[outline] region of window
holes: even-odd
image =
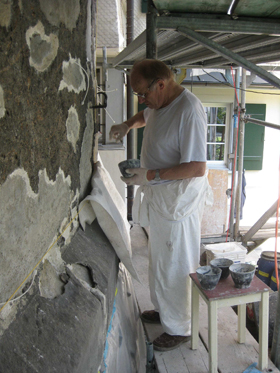
[[[225,158],[226,150],[226,130],[227,110],[227,106],[217,106],[213,107],[205,107],[205,109],[207,120],[207,161],[217,161],[224,162]]]

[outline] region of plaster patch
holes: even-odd
[[[60,279],[59,274],[48,260],[44,260],[43,268],[40,275],[39,287],[40,291],[40,295],[45,298],[52,299],[56,298],[58,296],[62,295],[64,291],[64,284]]]
[[[11,10],[13,1],[11,0],[0,0],[0,26],[8,28],[10,26],[11,20]]]
[[[75,108],[76,107],[71,106],[71,107],[68,111],[68,117],[66,121],[67,136],[67,140],[72,144],[74,152],[76,153],[76,144],[79,138],[80,126],[80,124],[78,114]]]
[[[64,272],[64,269],[65,263],[62,258],[61,256],[61,252],[59,246],[55,245],[54,245],[50,251],[48,252],[43,261],[48,260],[53,267],[54,267],[57,272]]]
[[[46,1],[44,0],[40,0],[40,6],[48,21],[53,25],[59,27],[60,23],[63,22],[70,31],[77,26],[76,25],[80,12],[80,0],[50,0]]]
[[[81,149],[81,155],[79,167],[80,177],[80,190],[81,196],[84,196],[92,175],[92,155],[93,143],[94,125],[92,109],[90,109],[91,103],[89,103],[87,112],[86,117],[86,128],[84,132],[82,144]]]
[[[30,56],[29,61],[30,65],[40,72],[45,71],[52,63],[56,57],[59,44],[58,37],[54,34],[50,34],[50,36],[45,35],[44,25],[39,21],[34,27],[30,27],[26,32],[26,41],[28,46],[30,50]]]
[[[80,59],[75,59],[71,57],[71,54],[68,62],[66,61],[63,62],[62,70],[63,72],[63,80],[61,80],[59,88],[59,91],[65,89],[63,88],[67,88],[69,92],[73,90],[76,94],[84,90],[86,90],[86,83],[85,78],[82,67],[81,66]]]
[[[71,189],[71,180],[69,175],[66,179],[63,172],[60,168],[55,181],[49,180],[46,170],[39,171],[39,186],[37,194],[32,191],[28,175],[24,169],[17,169],[7,178],[4,184],[0,188],[0,203],[1,207],[0,224],[0,235],[1,239],[0,254],[1,259],[0,264],[0,302],[7,300],[42,258],[55,241],[58,235],[61,223],[66,216],[69,220],[71,203],[73,196]]]
[[[6,110],[5,109],[4,94],[3,90],[0,84],[0,118],[2,118],[5,116],[5,112]]]

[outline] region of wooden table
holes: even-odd
[[[238,305],[238,343],[245,343],[246,319],[246,303],[256,302],[260,301],[259,314],[259,369],[262,370],[268,367],[268,331],[269,309],[269,289],[267,285],[263,283],[260,279],[254,276],[250,287],[246,289],[239,289],[235,288],[233,281],[230,275],[226,280],[220,280],[218,284],[214,290],[203,290],[198,280],[196,273],[190,274],[192,282],[192,336],[191,345],[193,350],[197,349],[199,336],[199,294],[208,305],[208,334],[209,356],[209,373],[217,373],[218,363],[217,357],[218,353],[217,348],[217,312],[219,307]]]

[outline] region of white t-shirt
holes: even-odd
[[[167,106],[158,110],[147,108],[144,111],[144,117],[146,124],[144,131],[141,155],[141,167],[149,169],[158,169],[171,167],[181,163],[195,161],[202,162],[206,162],[206,143],[207,125],[205,111],[199,99],[189,91],[185,89],[178,97]]]

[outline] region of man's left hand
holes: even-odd
[[[121,177],[121,180],[125,182],[128,185],[146,185],[148,182],[147,178],[147,174],[148,170],[144,168],[134,168],[130,169],[127,169],[126,172],[134,175],[132,177],[128,178]]]

